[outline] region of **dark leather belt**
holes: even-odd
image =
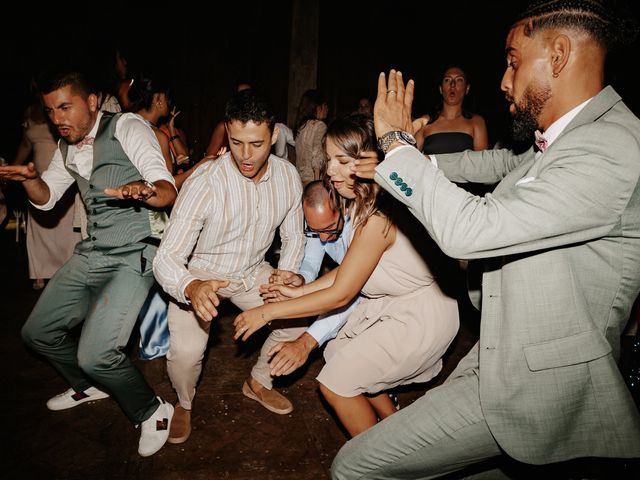
[[[151,237],[149,236],[139,240],[140,243],[144,243],[158,247],[159,247],[160,243],[160,239],[155,237]]]

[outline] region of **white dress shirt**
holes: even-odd
[[[150,182],[165,180],[175,186],[174,179],[168,171],[158,142],[154,133],[141,117],[132,113],[125,113],[116,122],[115,137],[120,143],[125,153],[144,179]],[[58,147],[47,170],[43,173],[41,178],[49,186],[50,194],[48,202],[42,205],[32,204],[37,208],[43,210],[50,210],[75,180],[65,167],[61,152]],[[93,166],[93,145],[85,145],[80,148],[69,144],[67,155],[67,166],[89,181]],[[87,136],[95,138],[103,112],[99,112],[95,123]],[[114,189],[120,185],[113,185]]]

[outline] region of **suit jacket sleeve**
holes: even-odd
[[[524,155],[514,155],[510,150],[503,149],[499,150],[487,150],[476,152],[469,150],[460,153],[450,154],[439,154],[435,155],[436,161],[438,167],[450,181],[460,183],[472,182],[477,183],[493,184],[502,180],[506,175],[520,164],[524,159]]]
[[[409,207],[412,212],[425,226],[444,252],[455,258],[483,258],[527,252],[581,242],[611,234],[614,229],[619,228],[621,217],[638,180],[640,162],[631,160],[639,157],[638,145],[631,133],[612,124],[597,121],[564,133],[535,163],[536,177],[517,186],[512,178],[512,187],[501,188],[499,194],[477,197],[459,188],[445,178],[444,174],[416,150],[406,148],[384,161],[377,167],[376,180],[380,185]],[[477,163],[485,156],[482,152],[466,152],[461,158]]]

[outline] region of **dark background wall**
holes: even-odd
[[[286,120],[292,11],[292,0],[266,2],[243,1],[224,5],[178,4],[163,10],[156,6],[146,9],[130,6],[120,12],[107,8],[90,14],[68,9],[29,11],[4,16],[4,24],[13,24],[19,35],[4,30],[0,34],[3,56],[1,81],[0,156],[11,159],[19,140],[22,113],[29,100],[29,78],[47,66],[68,63],[84,64],[93,69],[110,63],[109,48],[118,47],[128,60],[130,68],[162,73],[173,86],[175,102],[182,111],[179,123],[188,133],[198,154],[205,148],[212,128],[222,116],[224,105],[237,81],[245,79],[269,95],[279,119]],[[320,0],[319,17],[318,87],[330,98],[331,115],[346,113],[354,109],[360,95],[374,99],[378,72],[394,67],[416,81],[415,115],[419,115],[432,108],[438,100],[437,84],[445,64],[461,62],[470,72],[472,84],[469,107],[486,118],[492,143],[507,135],[508,115],[499,83],[505,66],[504,41],[512,18],[522,7],[523,1],[501,1],[458,0],[454,2],[357,2]],[[637,41],[611,57],[609,72],[611,81],[634,111],[640,114],[640,97],[632,71],[640,58],[640,45]],[[640,2],[631,2],[632,11],[637,18]]]

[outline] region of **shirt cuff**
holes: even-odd
[[[321,346],[328,340],[335,337],[332,330],[328,331],[325,325],[321,322],[316,321],[308,327],[307,332],[310,335],[315,339],[319,347]]]
[[[404,149],[409,148],[415,149],[415,147],[408,145],[404,145],[404,144],[397,147],[392,150],[387,154],[386,154],[385,158],[387,158],[387,159],[393,156],[398,152]]]
[[[403,149],[410,148],[415,148],[415,147],[408,145],[402,145],[397,147],[387,154],[385,158],[389,158],[391,157]],[[428,157],[432,164],[437,168],[438,166],[437,159],[435,155],[426,155],[424,156]]]
[[[44,204],[40,205],[36,204],[29,200],[29,203],[35,207],[35,208],[40,210],[47,211],[53,209],[57,201],[51,193],[50,192],[49,200]]]
[[[191,274],[187,274],[179,283],[177,291],[180,295],[181,298],[176,298],[179,302],[191,305],[191,302],[186,296],[185,290],[190,283],[195,280],[199,280],[197,277]]]

